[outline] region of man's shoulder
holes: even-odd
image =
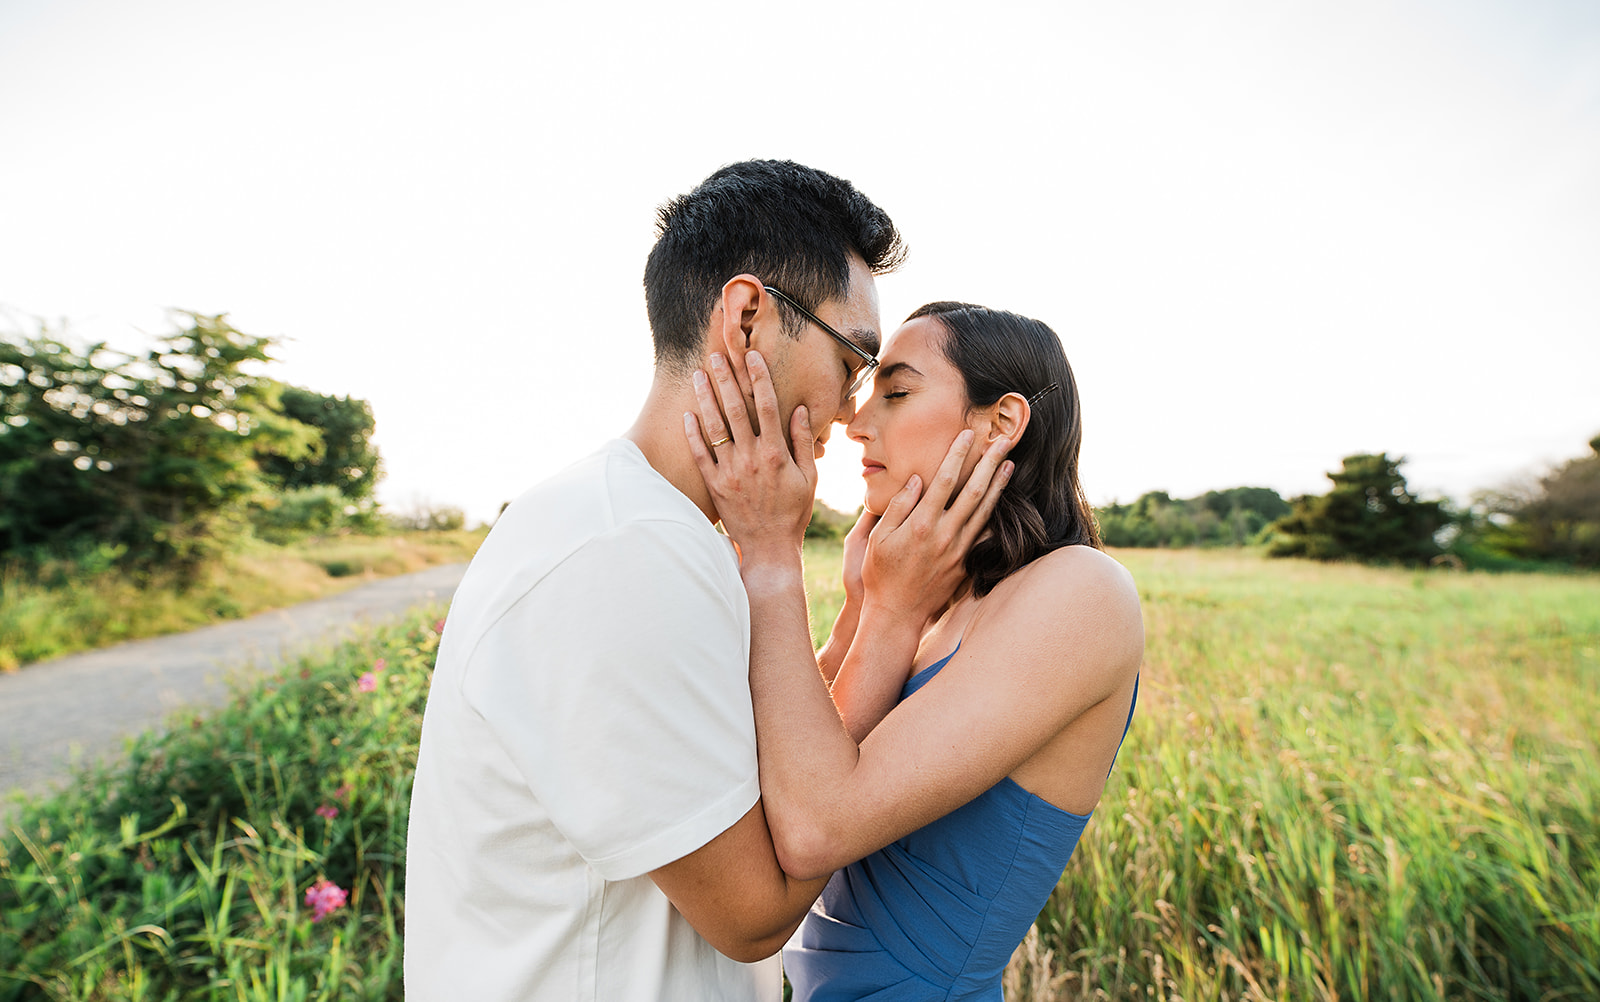
[[[649,464],[634,444],[619,438],[528,490],[505,510],[501,519],[512,524],[527,523],[559,527],[570,534],[594,535],[634,523],[675,522],[696,528],[710,528],[697,507]]]
[[[633,444],[618,439],[530,489],[507,507],[478,552],[461,590],[467,596],[492,590],[499,598],[498,605],[526,593],[552,574],[583,574],[598,564],[619,572],[618,560],[625,560],[629,573],[648,573],[648,568],[665,562],[712,563],[738,571],[728,540],[718,533],[694,504],[651,467]]]

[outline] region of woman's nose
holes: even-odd
[[[846,434],[849,439],[859,442],[864,442],[870,438],[868,416],[871,406],[870,402],[859,408],[855,408],[853,400],[848,404],[853,413],[846,426]]]

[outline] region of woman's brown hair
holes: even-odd
[[[1078,391],[1059,338],[1045,323],[1008,312],[957,302],[932,302],[917,309],[907,320],[931,316],[944,330],[942,353],[963,376],[969,407],[986,407],[1013,391],[1030,400],[1030,423],[1008,454],[1016,468],[1001,494],[985,534],[973,547],[965,561],[977,595],[982,597],[1009,574],[1048,552],[1070,545],[1102,546],[1097,526],[1079,481],[1078,462],[1083,433]]]

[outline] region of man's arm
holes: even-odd
[[[650,877],[697,932],[720,952],[734,960],[749,963],[771,956],[789,939],[828,880],[827,876],[805,881],[790,877],[779,864],[761,801],[737,822],[697,851],[650,872]]]

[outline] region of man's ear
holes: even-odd
[[[757,326],[760,312],[765,301],[770,312],[776,309],[765,295],[761,281],[753,275],[745,273],[733,277],[724,284],[719,297],[719,311],[714,317],[708,350],[722,352],[747,398],[752,391],[745,355],[755,344]],[[775,311],[771,319],[776,320]]]
[[[1003,435],[1014,445],[1020,438],[1031,418],[1031,407],[1022,395],[1014,392],[1005,394],[990,407],[983,427],[978,429],[985,442],[991,442]]]

